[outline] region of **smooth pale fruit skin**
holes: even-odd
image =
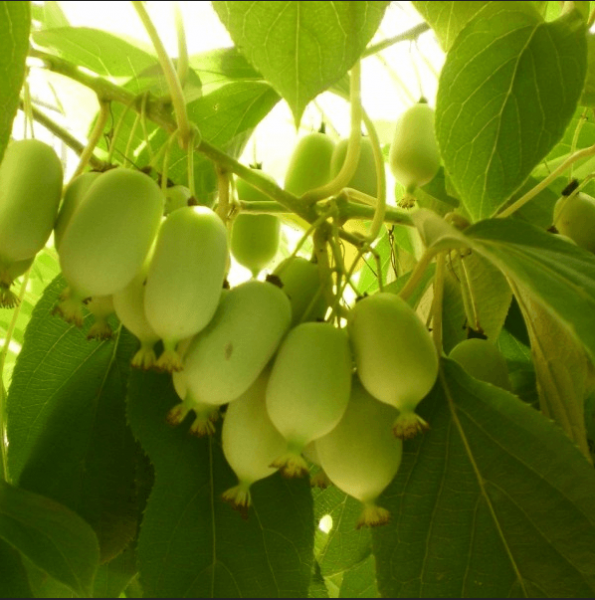
[[[80,206],[71,218],[59,248],[60,265],[65,279],[79,294],[85,296],[102,296],[111,295],[125,288],[140,270],[153,243],[161,221],[164,201],[162,193],[154,181],[142,173],[126,169],[119,168],[107,172],[93,182]]]
[[[376,167],[371,140],[367,137],[362,137],[361,142],[360,158],[355,172],[347,187],[352,188],[373,197],[377,197],[377,180]],[[343,138],[337,145],[333,153],[331,165],[331,179],[335,177],[340,171],[344,163],[347,152],[349,140]]]
[[[56,249],[59,249],[62,240],[66,229],[73,215],[82,202],[91,186],[102,173],[97,172],[88,172],[80,175],[73,180],[66,188],[63,199],[55,225],[54,232],[54,241]]]
[[[480,339],[470,339],[462,341],[453,349],[448,357],[457,362],[467,373],[476,379],[510,391],[511,389],[508,367],[505,359],[496,346],[491,341]]]
[[[438,376],[438,356],[431,337],[425,326],[410,306],[398,296],[387,293],[377,293],[358,302],[352,310],[348,325],[355,356],[356,366],[360,380],[369,393],[376,398],[401,410],[413,409],[432,389]]]
[[[313,133],[305,136],[299,140],[292,154],[286,174],[285,181],[285,190],[295,195],[300,196],[329,182],[331,178],[331,161],[335,145],[330,137],[322,133]]]
[[[167,216],[172,213],[172,212],[181,208],[188,207],[188,202],[192,196],[191,191],[187,187],[180,185],[176,185],[166,189],[165,194],[164,215]]]
[[[324,295],[321,290],[321,283],[318,265],[302,257],[295,257],[286,260],[279,264],[274,273],[280,280],[283,285],[283,290],[289,298],[292,309],[292,327],[300,324],[305,317],[305,321],[314,321],[324,319],[328,306]]]
[[[269,283],[251,280],[233,289],[225,296],[209,326],[195,338],[185,356],[184,367],[189,389],[196,400],[208,405],[222,405],[235,400],[249,388],[262,372],[273,356],[290,326],[291,320],[291,309],[289,301],[281,289]]]
[[[332,483],[344,492],[368,506],[374,506],[377,499],[393,480],[397,473],[402,459],[402,441],[394,437],[390,426],[399,413],[394,409],[370,396],[354,375],[349,406],[337,427],[316,442],[317,453],[322,467]]]
[[[272,421],[288,442],[289,450],[299,455],[306,445],[330,432],[340,421],[347,408],[351,387],[352,357],[346,332],[326,323],[304,323],[290,331],[280,348],[274,363],[267,390],[267,409]]]
[[[61,163],[55,151],[45,143],[33,139],[14,142],[7,148],[0,166],[0,262],[8,264],[33,258],[47,243],[55,223],[62,194],[63,172]]]
[[[440,165],[440,154],[436,138],[434,124],[435,118],[434,111],[427,103],[418,103],[404,112],[398,120],[389,156],[389,165],[394,176],[409,192],[430,182],[438,172]]]
[[[181,340],[192,336],[201,331],[212,320],[221,296],[228,256],[227,231],[222,221],[212,210],[205,207],[188,207],[175,210],[163,223],[159,232],[153,257],[149,268],[145,292],[145,314],[150,325],[167,346],[175,346]]]
[[[255,276],[269,264],[275,257],[279,247],[281,224],[279,218],[273,215],[242,213],[234,219],[231,235],[231,253],[237,262],[251,271]],[[239,200],[249,202],[271,200],[268,196],[242,180],[238,178],[236,187]],[[272,177],[264,173],[260,173],[268,179],[274,181]]]
[[[227,461],[239,480],[239,489],[235,489],[233,497],[225,498],[235,503],[240,500],[239,504],[249,505],[249,497],[245,500],[245,493],[252,484],[275,473],[277,469],[269,467],[274,459],[286,450],[286,441],[274,426],[267,413],[265,395],[269,374],[267,369],[246,392],[228,407],[222,429],[222,448]],[[231,489],[227,495],[232,496]]]
[[[560,198],[555,206],[554,213],[554,223],[560,234],[566,236],[572,240],[580,247],[590,252],[595,253],[595,199],[585,193],[580,193],[574,196]]]

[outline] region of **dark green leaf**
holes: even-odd
[[[42,570],[38,568],[30,561],[24,558],[23,561],[28,574],[30,585],[33,592],[33,597],[38,598],[66,598],[70,599],[79,597],[71,589],[55,580]]]
[[[391,510],[393,518],[388,526],[373,532],[380,590],[384,597],[516,598],[521,597],[591,597],[595,591],[595,515],[592,507],[595,494],[595,474],[592,467],[556,425],[508,393],[469,378],[457,364],[445,360],[440,383],[420,407],[420,414],[430,422],[431,430],[405,446],[403,462],[396,480],[381,499],[381,504]]]
[[[175,429],[166,424],[165,418],[170,408],[178,402],[169,376],[135,373],[130,382],[129,418],[135,434],[155,466],[155,484],[144,517],[138,547],[141,584],[147,597],[306,597],[311,580],[314,531],[314,519],[311,495],[307,481],[289,482],[276,475],[253,486],[253,507],[246,522],[220,499],[221,493],[237,483],[222,454],[219,441],[215,439],[197,439],[189,436],[187,422]]]
[[[113,34],[100,30],[83,27],[63,27],[33,33],[33,39],[36,44],[49,51],[75,64],[86,68],[102,76],[117,77],[136,77],[144,70],[158,63],[150,48],[137,41],[133,44]]]
[[[65,284],[58,278],[49,287],[35,309],[14,372],[8,399],[9,468],[12,479],[25,489],[50,497],[80,514],[95,530],[99,538],[104,561],[119,554],[135,535],[138,518],[135,484],[135,459],[136,445],[126,422],[124,401],[130,361],[138,343],[122,329],[111,342],[86,341],[86,333],[93,318],[87,318],[85,328],[80,330],[50,315]]]
[[[545,309],[553,317],[561,322],[574,339],[583,343],[591,356],[595,356],[595,256],[571,244],[521,221],[495,219],[476,224],[465,232],[475,249],[496,265],[521,293]]]
[[[379,595],[376,578],[376,562],[374,556],[370,555],[366,560],[359,565],[348,571],[344,574],[340,590],[339,598],[378,598]]]
[[[119,598],[122,593],[126,589],[137,574],[136,555],[130,548],[111,561],[100,566],[95,579],[92,598]]]
[[[364,529],[357,530],[357,523],[362,511],[361,504],[333,486],[325,490],[315,492],[315,515],[318,522],[329,515],[332,519],[332,529],[327,533],[317,530],[317,558],[323,577],[329,577],[343,573],[364,561],[371,554],[371,539],[369,531]]]
[[[308,594],[308,598],[312,598],[323,599],[329,598],[329,594],[326,586],[324,578],[321,573],[320,566],[315,562],[313,571],[312,580],[310,584],[310,588]]]
[[[545,23],[529,2],[492,2],[471,21],[460,34],[448,55],[441,77],[437,101],[436,130],[445,166],[461,196],[462,203],[473,219],[477,220],[493,216],[524,182],[534,168],[548,153],[561,138],[576,108],[585,80],[587,48],[584,22],[576,10],[551,23]]]
[[[65,507],[49,499],[0,482],[0,537],[17,549],[38,567],[83,597],[90,594],[94,578],[99,565],[99,547],[97,539],[91,528],[77,515]]]
[[[389,2],[381,1],[369,2],[273,1],[248,3],[240,1],[223,2],[214,0],[213,6],[229,32],[235,44],[288,103],[298,124],[307,104],[319,94],[341,79],[354,64],[378,29]]]
[[[12,1],[0,1],[0,162],[3,156],[12,128],[12,124],[18,108],[20,91],[24,81],[25,73],[25,61],[29,47],[29,36],[31,24],[30,7],[30,2],[16,0]]]
[[[471,19],[491,2],[479,1],[459,1],[443,1],[439,2],[431,1],[412,1],[413,5],[432,28],[444,51],[448,52],[459,33]]]
[[[28,580],[27,573],[24,567],[20,553],[6,542],[0,539],[0,598],[34,598]]]

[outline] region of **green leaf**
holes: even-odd
[[[561,323],[574,339],[583,343],[591,356],[595,357],[595,256],[571,244],[521,221],[495,219],[476,224],[466,231],[467,237],[475,249],[501,270],[518,291],[543,308]]]
[[[34,597],[30,587],[26,571],[23,565],[20,553],[7,543],[0,539],[0,569],[2,576],[0,579],[0,598],[32,598]]]
[[[571,336],[564,326],[551,317],[541,306],[527,298],[521,293],[516,297],[524,314],[531,341],[531,345],[539,392],[540,406],[542,413],[557,422],[588,459],[590,456],[585,421],[584,401],[587,396],[587,384],[589,365],[584,349]]]
[[[56,500],[78,513],[94,528],[99,538],[103,560],[108,560],[121,552],[136,534],[138,515],[135,487],[135,459],[136,445],[126,422],[124,401],[130,361],[137,347],[137,341],[123,330],[117,333],[113,341],[106,342],[86,341],[86,333],[93,319],[88,316],[83,331],[69,325],[51,313],[64,287],[63,280],[57,279],[50,286],[34,310],[14,372],[8,398],[9,469],[12,480],[19,482],[20,487]]]
[[[206,93],[211,91],[210,86],[218,86],[236,81],[255,81],[264,82],[263,76],[251,66],[245,58],[236,47],[211,50],[189,57],[189,65],[198,75],[203,85],[203,89]]]
[[[380,598],[378,590],[376,578],[376,562],[374,556],[370,555],[366,560],[359,565],[348,571],[344,574],[339,595],[340,598]]]
[[[275,1],[271,2],[214,1],[212,4],[235,44],[288,103],[298,124],[308,103],[343,77],[358,59],[378,29],[389,2],[384,1],[336,2]]]
[[[467,327],[465,306],[460,282],[452,268],[447,268],[445,274],[443,298],[443,346],[444,352],[448,355],[455,346],[467,338]]]
[[[49,29],[69,27],[69,23],[57,1],[44,1],[42,5],[31,3],[31,12],[34,20],[39,21],[39,25],[38,29]]]
[[[324,599],[329,598],[329,594],[326,586],[324,578],[321,573],[319,564],[315,562],[314,567],[312,578],[307,598],[317,598]]]
[[[595,591],[595,514],[592,507],[595,494],[595,474],[592,467],[558,428],[540,414],[502,390],[473,380],[454,362],[444,361],[441,382],[422,404],[419,412],[431,424],[430,432],[405,445],[403,461],[398,477],[380,501],[393,513],[391,524],[373,533],[380,591],[383,597],[515,598],[520,597],[591,597]]]
[[[188,422],[175,429],[164,422],[169,409],[179,401],[168,375],[133,373],[130,383],[128,412],[133,431],[154,464],[156,480],[144,517],[138,545],[140,581],[147,597],[306,597],[310,585],[313,563],[314,518],[311,494],[307,480],[289,482],[276,475],[255,484],[253,488],[253,504],[248,520],[244,520],[220,499],[221,493],[238,482],[225,462],[218,439],[195,439],[188,434]]]
[[[60,583],[46,573],[42,570],[38,568],[30,561],[24,557],[23,562],[27,571],[31,588],[33,591],[33,597],[38,598],[77,598],[78,595],[65,585]]]
[[[371,554],[371,540],[370,531],[363,529],[357,530],[357,523],[362,511],[362,505],[333,486],[323,491],[318,490],[314,493],[315,507],[315,515],[317,522],[329,515],[332,519],[332,528],[329,533],[317,530],[317,561],[324,577],[331,577],[347,571],[364,561]]]
[[[415,196],[419,207],[432,210],[443,216],[454,209],[459,207],[460,203],[458,199],[450,195],[447,190],[446,180],[446,176],[443,168],[441,167],[437,175],[433,178],[431,182],[424,186],[416,190]]]
[[[149,47],[135,40],[134,44],[108,32],[84,27],[64,27],[35,32],[32,36],[35,43],[48,51],[77,65],[88,69],[99,75],[113,77],[136,77],[144,70],[159,63]]]
[[[119,598],[122,593],[137,575],[136,555],[134,551],[128,549],[113,560],[100,566],[95,579],[92,598]]]
[[[470,20],[473,18],[491,2],[480,1],[459,1],[443,1],[439,2],[431,1],[414,1],[411,3],[432,28],[443,50],[448,52],[460,32]]]
[[[493,216],[524,182],[534,168],[548,153],[561,138],[575,111],[585,81],[587,48],[584,22],[576,10],[551,23],[545,23],[529,2],[492,2],[460,34],[448,55],[441,76],[437,100],[436,121],[437,136],[446,168],[461,196],[462,203],[475,221]]]
[[[76,514],[65,507],[49,499],[0,482],[0,537],[17,549],[37,566],[81,596],[89,596],[94,578],[99,565],[99,548],[97,539],[92,529]]]
[[[20,92],[25,76],[25,62],[29,47],[29,36],[31,24],[30,7],[30,2],[14,0],[12,1],[0,1],[0,162],[2,158],[11,133],[13,121],[17,111]]]

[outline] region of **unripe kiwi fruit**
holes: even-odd
[[[50,236],[55,223],[62,193],[63,171],[61,163],[54,149],[39,140],[28,139],[12,143],[6,150],[0,168],[0,263],[6,265],[31,259],[44,247]]]
[[[65,189],[64,196],[55,225],[54,232],[54,241],[56,249],[59,248],[66,229],[73,215],[83,200],[90,187],[102,173],[99,172],[87,172],[76,177]]]
[[[329,433],[339,422],[347,407],[351,386],[352,360],[347,333],[327,323],[303,323],[290,331],[280,348],[274,363],[267,390],[267,409],[273,423],[288,442],[288,452],[271,463],[289,477],[305,476],[309,467],[301,454],[309,443]]]
[[[350,181],[346,187],[354,189],[373,197],[377,197],[377,179],[375,159],[372,144],[369,137],[362,137],[361,141],[359,161],[355,172]],[[341,139],[335,147],[332,157],[331,168],[331,179],[337,176],[343,166],[347,153],[349,143],[349,139]]]
[[[291,193],[300,196],[307,192],[322,186],[329,182],[331,178],[331,161],[335,145],[332,139],[324,133],[312,133],[300,138],[292,154],[287,170],[285,180],[285,190]]]
[[[365,506],[357,527],[382,525],[388,522],[390,515],[387,510],[377,506],[376,501],[393,480],[400,466],[402,457],[402,441],[394,437],[391,428],[391,422],[397,417],[397,410],[373,398],[354,376],[349,405],[339,424],[327,435],[316,441],[316,446],[321,465],[332,483],[344,492],[358,500]]]
[[[112,295],[111,296],[95,297],[88,300],[85,304],[88,311],[92,314],[95,319],[94,323],[88,332],[87,339],[108,340],[113,337],[113,332],[108,322],[108,318],[115,313]]]
[[[179,342],[196,334],[206,327],[213,317],[220,299],[228,257],[227,231],[221,219],[209,208],[195,206],[177,209],[167,217],[160,228],[148,273],[145,294],[145,314],[148,322],[163,341],[165,349],[156,366],[168,371],[180,370],[182,366],[176,347]]]
[[[274,215],[241,213],[234,220],[231,233],[231,253],[237,262],[251,271],[254,277],[272,261],[278,251],[281,227],[280,219]],[[241,179],[238,179],[236,185],[238,199],[247,202],[266,201],[271,200],[268,196]],[[270,176],[261,172],[263,176],[272,181],[275,180]]]
[[[255,482],[267,478],[278,470],[270,466],[274,459],[285,452],[286,441],[272,423],[267,413],[265,395],[270,369],[265,369],[252,386],[228,407],[222,427],[222,447],[226,460],[238,478],[238,485],[226,491],[223,495],[223,499],[239,510],[246,511],[251,504],[250,488]]]
[[[394,432],[396,436],[406,440],[427,427],[427,423],[415,413],[416,405],[432,390],[438,375],[438,356],[430,334],[413,309],[398,296],[388,293],[377,293],[358,302],[352,310],[349,320],[349,331],[355,355],[356,366],[361,383],[372,396],[399,409],[400,414],[394,424]]]
[[[435,119],[434,110],[426,103],[422,101],[406,110],[398,120],[389,156],[389,165],[394,176],[406,189],[407,194],[412,194],[416,188],[426,185],[436,176],[440,166],[440,154],[435,133]]]
[[[218,406],[234,401],[242,395],[254,382],[274,355],[281,341],[289,329],[291,321],[291,307],[288,299],[281,289],[270,283],[252,280],[232,289],[224,298],[211,322],[192,342],[184,358],[184,369],[189,390],[195,399],[204,404]]]
[[[150,251],[140,271],[124,289],[113,295],[114,310],[120,321],[141,343],[141,347],[132,360],[132,367],[146,370],[152,368],[156,362],[154,347],[160,338],[151,327],[145,315],[144,305],[146,282],[152,251]]]
[[[88,297],[111,295],[125,288],[140,270],[153,243],[162,217],[164,198],[157,184],[145,174],[127,169],[117,168],[103,174],[92,183],[78,209],[74,212],[66,229],[58,250],[63,275],[70,287],[70,296],[57,308],[66,319],[76,322],[80,320],[79,305],[81,300]]]
[[[292,327],[298,325],[302,320],[313,321],[324,319],[328,306],[322,287],[320,272],[318,265],[302,257],[292,257],[281,262],[274,271],[274,275],[281,281],[283,290],[289,298],[292,309]]]
[[[579,193],[573,196],[560,198],[555,206],[554,213],[554,224],[560,233],[574,241],[580,247],[590,252],[595,253],[595,199],[584,193]]]
[[[25,260],[12,263],[4,266],[0,263],[0,308],[13,308],[19,304],[19,299],[10,289],[15,280],[22,275],[27,272],[34,262],[35,257]]]
[[[167,216],[176,210],[189,206],[189,201],[192,197],[191,191],[187,187],[180,185],[176,185],[166,189],[165,194],[164,215]]]
[[[487,340],[479,339],[476,338],[464,340],[454,347],[450,353],[449,358],[455,361],[470,375],[476,379],[510,391],[511,389],[508,366],[504,357],[493,343]]]

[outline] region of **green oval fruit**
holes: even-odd
[[[113,332],[108,322],[108,318],[115,313],[112,296],[106,296],[102,297],[95,297],[86,302],[86,307],[96,320],[88,332],[87,339],[108,340],[113,337]]]
[[[82,174],[77,177],[66,187],[63,200],[55,225],[54,232],[54,241],[56,249],[59,249],[65,231],[73,215],[81,203],[90,187],[102,173],[96,172],[88,172]]]
[[[301,257],[292,257],[279,264],[274,273],[282,283],[282,288],[290,300],[292,311],[292,328],[303,321],[323,320],[329,307],[322,289],[319,266]]]
[[[418,103],[404,112],[397,123],[393,141],[390,151],[389,164],[396,179],[411,193],[418,187],[424,186],[434,178],[440,168],[440,156],[434,128],[434,111],[427,103]]]
[[[300,196],[309,191],[322,186],[329,182],[331,178],[331,162],[335,144],[330,137],[322,133],[311,133],[300,139],[294,150],[286,173],[285,188],[290,193]]]
[[[281,289],[269,283],[252,280],[233,289],[224,298],[211,322],[193,341],[184,359],[184,366],[189,388],[195,400],[213,406],[219,406],[236,400],[251,386],[271,359],[289,328],[291,321],[291,309],[289,301]]]
[[[278,470],[270,467],[271,463],[286,450],[286,441],[272,423],[267,413],[265,395],[269,375],[268,368],[258,378],[249,389],[228,407],[222,429],[222,447],[226,460],[238,478],[238,485],[223,493],[223,499],[239,510],[246,511],[251,504],[250,488],[255,482],[267,478]]]
[[[63,172],[61,162],[53,149],[45,143],[32,139],[15,142],[8,147],[0,166],[0,262],[6,265],[33,258],[47,243],[55,223],[62,192]]]
[[[347,407],[351,386],[352,359],[346,332],[326,323],[304,323],[291,330],[280,348],[274,363],[267,390],[267,409],[274,424],[288,442],[288,452],[276,459],[272,466],[282,469],[286,477],[306,476],[308,467],[301,454],[309,443],[329,433],[340,421]]]
[[[399,409],[401,413],[394,425],[394,435],[403,439],[412,437],[428,426],[415,412],[416,405],[432,390],[438,375],[438,356],[431,337],[425,326],[410,306],[398,296],[387,293],[377,293],[358,302],[352,311],[349,321],[349,330],[355,355],[356,365],[360,380],[368,392],[378,399]]]
[[[120,321],[141,343],[141,347],[132,360],[132,367],[146,370],[152,368],[156,362],[154,347],[160,338],[151,327],[145,315],[144,303],[146,283],[152,252],[150,252],[140,271],[124,289],[113,295],[114,310]]]
[[[176,347],[179,342],[196,334],[206,327],[215,314],[221,295],[228,257],[227,231],[222,221],[212,210],[205,207],[188,207],[176,210],[164,221],[159,232],[148,273],[145,294],[145,315],[150,325],[164,342],[165,351],[157,363],[157,367],[169,371],[180,370],[182,366]]]
[[[280,220],[273,215],[242,213],[234,219],[231,235],[231,252],[236,261],[251,271],[254,277],[272,261],[278,251],[281,227]],[[239,200],[249,202],[270,200],[266,195],[239,178],[236,185]],[[274,181],[273,177],[260,173],[272,181]]]
[[[93,182],[81,204],[72,217],[63,237],[59,250],[60,263],[64,277],[76,293],[81,297],[111,295],[123,289],[140,270],[153,243],[162,217],[163,207],[163,195],[155,182],[143,173],[119,168],[104,173]]]
[[[192,197],[191,191],[187,187],[180,185],[176,185],[166,189],[165,194],[164,215],[167,216],[176,210],[189,206],[188,202]]]
[[[398,416],[395,409],[378,401],[368,393],[354,376],[350,401],[345,414],[335,429],[315,443],[322,467],[332,483],[344,492],[358,500],[365,506],[357,527],[382,525],[388,522],[390,515],[388,511],[377,506],[376,501],[396,476],[402,457],[402,441],[394,437],[390,424]]]
[[[505,359],[496,346],[487,340],[479,339],[469,339],[463,341],[453,348],[449,356],[453,360],[457,362],[470,375],[476,379],[510,391],[511,389],[508,367]]]
[[[362,137],[361,142],[360,158],[355,172],[347,187],[352,188],[373,197],[377,197],[377,180],[376,167],[372,145],[369,137]],[[349,140],[343,139],[337,145],[333,153],[331,165],[331,179],[333,179],[340,171],[344,164],[348,148]]]
[[[571,239],[580,247],[590,252],[595,253],[595,199],[585,193],[580,193],[574,196],[560,198],[555,206],[554,215],[554,224],[561,234]]]

